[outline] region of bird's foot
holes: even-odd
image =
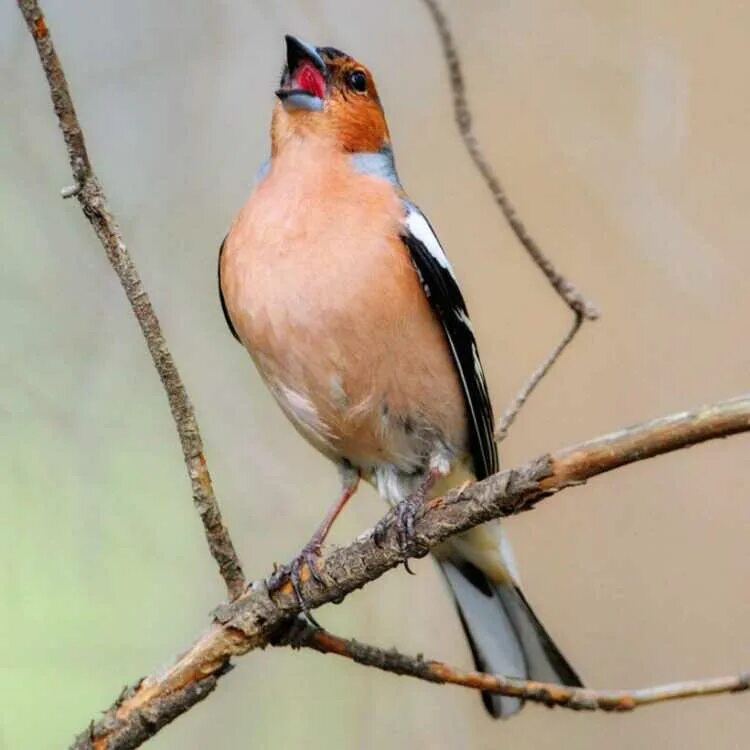
[[[382,548],[385,539],[387,526],[384,519],[379,520],[373,528],[372,537],[373,541],[378,548]]]
[[[277,566],[272,574],[266,581],[269,592],[273,593],[281,588],[286,581],[290,583],[301,609],[309,621],[317,627],[321,627],[311,614],[306,601],[302,593],[302,585],[303,581],[302,572],[303,567],[307,566],[310,578],[321,586],[325,584],[319,573],[317,565],[321,554],[321,544],[314,539],[307,543],[289,564]]]
[[[415,518],[424,501],[424,493],[418,490],[394,507],[394,525],[396,529],[396,537],[401,551],[405,554],[410,551],[415,538]],[[373,540],[378,547],[383,547],[388,526],[385,518],[376,524],[373,531]]]
[[[415,521],[416,515],[423,503],[423,493],[417,491],[398,504],[395,509],[395,521],[397,536],[400,548],[403,553],[407,553],[411,548],[416,536],[415,529]]]

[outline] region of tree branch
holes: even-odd
[[[193,500],[202,520],[210,551],[218,565],[230,598],[236,598],[244,589],[245,581],[241,566],[228,531],[224,526],[205,459],[202,441],[194,410],[164,337],[158,319],[123,240],[119,228],[109,210],[105,195],[91,165],[83,134],[68,87],[65,75],[55,49],[43,15],[36,0],[18,0],[18,4],[34,40],[49,87],[53,104],[65,142],[71,167],[76,184],[63,192],[63,197],[75,195],[105,250],[107,256],[121,283],[140,326],[150,353],[163,385],[177,430],[192,488]]]
[[[577,333],[583,322],[583,317],[576,313],[572,325],[567,333],[554,348],[547,357],[531,375],[524,386],[500,417],[495,433],[495,437],[498,443],[505,439],[518,414],[535,388],[548,372]]]
[[[606,691],[564,686],[557,684],[523,680],[473,671],[463,671],[439,661],[404,655],[394,649],[386,650],[343,638],[314,627],[298,618],[278,645],[289,645],[295,648],[306,647],[324,654],[336,654],[366,666],[439,684],[451,684],[544,704],[550,707],[558,706],[575,710],[618,712],[630,711],[639,707],[672,700],[744,691],[750,689],[750,671],[732,676],[674,683],[641,689]]]
[[[448,537],[490,520],[528,510],[546,497],[618,467],[710,440],[750,431],[750,394],[736,399],[636,425],[572,447],[544,455],[517,468],[506,470],[463,489],[428,502],[415,521],[416,543],[406,556],[400,549],[392,510],[383,520],[384,536],[382,547],[375,543],[371,529],[348,546],[334,551],[318,563],[318,571],[326,586],[318,586],[304,567],[302,593],[311,609],[333,601],[337,602],[412,556],[421,556]],[[288,585],[271,598],[263,581],[258,581],[239,599],[214,611],[214,623],[169,669],[140,681],[124,698],[111,707],[86,736],[95,740],[73,747],[103,750],[138,747],[122,740],[133,732],[133,722],[141,723],[145,711],[156,725],[162,714],[157,708],[166,696],[183,696],[187,688],[211,676],[218,677],[228,668],[231,658],[270,644],[300,612],[299,603]],[[636,693],[640,702],[647,702],[648,695],[664,695],[678,691],[674,686]],[[171,719],[192,707],[190,698],[170,703]],[[706,683],[708,692],[716,692],[718,683]],[[698,691],[697,683],[684,689]],[[446,681],[453,681],[447,671],[443,676]],[[528,682],[525,689],[534,690]]]
[[[555,267],[526,229],[493,169],[483,152],[472,127],[472,117],[466,93],[466,86],[461,67],[459,54],[451,32],[449,23],[439,6],[437,0],[422,0],[434,22],[441,42],[442,50],[449,72],[453,101],[455,120],[466,149],[514,234],[533,261],[541,270],[552,287],[573,312],[575,319],[572,327],[539,367],[533,372],[520,392],[503,414],[495,434],[497,442],[501,442],[507,435],[508,430],[528,398],[576,335],[583,321],[597,319],[600,313],[594,303],[589,300],[566,278]]]
[[[497,176],[484,155],[477,138],[472,129],[472,118],[466,94],[466,86],[461,68],[460,58],[447,19],[441,10],[436,0],[423,0],[435,24],[441,41],[443,54],[448,66],[453,99],[455,118],[460,134],[473,161],[518,240],[558,294],[569,307],[584,318],[594,321],[599,315],[599,310],[579,290],[557,270],[536,241],[532,238],[506,194]]]

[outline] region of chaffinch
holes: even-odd
[[[396,509],[403,543],[408,542],[419,503],[469,479],[482,479],[498,470],[492,407],[467,309],[449,260],[424,214],[407,198],[397,176],[386,119],[369,69],[331,46],[316,48],[288,35],[286,63],[272,116],[270,160],[260,169],[256,185],[226,237],[219,255],[219,284],[223,310],[232,333],[245,346],[277,402],[299,432],[339,468],[342,492],[301,554],[284,574],[299,593],[299,568],[306,562],[315,577],[315,557],[336,517],[364,477]],[[479,670],[578,686],[581,682],[536,617],[520,589],[512,552],[496,521],[455,536],[433,551],[454,597]],[[493,716],[510,716],[521,708],[519,699],[484,694],[483,701]]]

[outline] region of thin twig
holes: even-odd
[[[466,87],[457,50],[447,19],[441,10],[436,0],[423,0],[435,23],[441,40],[443,52],[449,69],[456,123],[468,151],[506,219],[520,242],[545,275],[553,287],[570,308],[589,320],[595,320],[600,314],[595,305],[584,297],[554,266],[528,232],[506,194],[500,182],[482,151],[478,141],[472,129],[472,118],[466,95]]]
[[[18,0],[18,4],[34,40],[49,87],[52,100],[64,138],[75,183],[73,187],[64,189],[63,197],[76,196],[86,216],[92,225],[121,283],[140,326],[152,358],[165,390],[179,437],[192,488],[193,500],[202,520],[209,547],[225,581],[230,598],[236,598],[244,589],[245,581],[239,560],[228,532],[223,523],[204,456],[203,445],[194,410],[164,337],[157,317],[122,238],[119,228],[109,210],[105,195],[91,165],[84,138],[63,71],[42,12],[36,0]]]
[[[583,322],[582,316],[575,311],[573,324],[568,332],[536,370],[531,375],[522,390],[518,393],[513,402],[509,405],[501,416],[495,434],[496,439],[498,443],[505,439],[509,430],[529,396],[575,336]]]
[[[558,706],[576,710],[615,712],[631,711],[639,707],[679,699],[744,691],[750,689],[750,671],[738,675],[681,682],[633,690],[598,690],[563,686],[558,684],[518,679],[473,671],[464,671],[439,661],[404,655],[394,649],[387,650],[340,637],[312,626],[299,618],[276,645],[289,645],[295,648],[306,647],[324,654],[336,654],[366,666],[439,684],[451,684],[544,704],[550,707]]]
[[[597,307],[580,292],[572,283],[557,270],[525,227],[486,157],[472,128],[472,117],[466,93],[466,86],[461,67],[460,58],[446,17],[435,0],[423,0],[436,26],[441,42],[443,55],[448,67],[453,98],[454,113],[459,132],[470,156],[515,235],[534,262],[541,270],[553,288],[577,317],[571,329],[542,364],[530,377],[519,394],[505,412],[496,431],[496,438],[499,443],[506,437],[508,429],[530,395],[577,333],[584,319],[595,320],[600,315]]]
[[[393,510],[381,522],[384,533],[382,546],[377,545],[370,530],[346,547],[335,550],[318,562],[318,573],[326,585],[317,585],[306,566],[302,570],[302,593],[310,610],[332,601],[339,602],[350,593],[374,580],[411,556],[420,556],[449,537],[489,520],[528,510],[544,498],[618,467],[714,439],[750,431],[750,395],[640,424],[569,448],[544,455],[517,468],[506,470],[479,482],[428,502],[415,520],[416,544],[407,556],[400,548]],[[268,645],[300,612],[299,602],[288,585],[271,598],[263,581],[257,581],[237,601],[216,610],[214,624],[166,670],[146,678],[131,689],[125,699],[110,708],[91,730],[98,750],[138,747],[121,741],[133,731],[133,721],[141,722],[144,712],[156,722],[161,716],[159,702],[166,696],[177,695],[191,685],[213,675],[219,677],[228,667],[232,658]],[[193,704],[186,700],[181,709],[186,712]],[[170,704],[173,719],[176,714],[175,704]]]

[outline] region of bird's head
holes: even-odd
[[[389,134],[385,118],[371,73],[367,68],[343,52],[330,47],[314,47],[291,36],[286,36],[286,60],[279,89],[275,92],[279,100],[274,110],[271,133],[273,154],[290,138],[297,136],[317,135],[331,139],[346,152],[375,152],[389,143]]]

